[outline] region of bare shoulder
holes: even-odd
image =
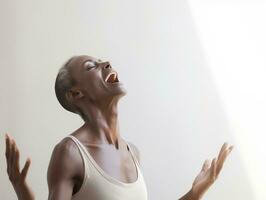
[[[77,175],[78,170],[82,165],[82,159],[79,153],[79,150],[75,143],[69,138],[64,138],[54,147],[52,155],[50,161],[47,174],[48,184],[50,183],[48,182],[55,182],[60,181],[56,179],[70,179]]]
[[[127,142],[130,146],[130,147],[132,150],[134,154],[135,155],[136,155],[138,161],[140,164],[140,152],[136,145],[131,142]]]
[[[53,151],[53,154],[60,153],[62,155],[66,156],[70,156],[74,153],[75,154],[79,151],[77,146],[71,139],[66,137],[67,138],[63,138],[59,143],[57,143]]]

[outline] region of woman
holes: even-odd
[[[47,173],[49,192],[49,200],[71,200],[69,199],[81,200],[147,200],[147,192],[145,183],[140,166],[140,157],[139,152],[135,145],[127,141],[120,136],[118,120],[117,105],[120,98],[127,93],[123,86],[119,81],[117,73],[113,70],[109,62],[104,62],[99,59],[84,55],[73,57],[60,69],[55,82],[55,89],[56,95],[60,103],[66,110],[80,115],[84,121],[84,125],[60,141],[55,147],[52,154]],[[30,164],[30,159],[27,160],[22,170],[20,172],[19,161],[19,151],[14,140],[10,136],[6,135],[6,148],[7,170],[10,180],[15,190],[19,200],[30,200],[34,199],[34,195],[30,187],[26,181],[26,177]],[[179,199],[184,200],[199,200],[216,179],[221,170],[225,160],[233,148],[225,143],[222,147],[217,158],[213,159],[211,163],[207,161],[204,163],[201,171],[195,179],[189,192]]]

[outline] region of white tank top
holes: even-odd
[[[147,190],[143,175],[142,175],[139,164],[133,152],[128,144],[127,145],[137,170],[137,179],[135,182],[129,183],[122,182],[109,175],[103,171],[93,158],[85,147],[76,137],[70,135],[66,136],[72,139],[77,146],[81,154],[85,171],[84,173],[83,182],[78,192],[72,196],[72,200],[148,200],[147,194]]]

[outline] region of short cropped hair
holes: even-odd
[[[74,56],[73,56],[60,68],[56,78],[55,85],[55,90],[56,96],[59,102],[63,107],[64,108],[69,111],[80,115],[83,120],[85,121],[86,119],[85,115],[74,105],[68,101],[66,97],[66,93],[74,86],[76,82],[75,81],[71,75],[70,72],[70,67],[69,63],[76,57]]]

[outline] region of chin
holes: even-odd
[[[123,86],[124,85],[120,85],[117,87],[112,88],[112,91],[113,95],[123,96],[126,95],[127,91]]]
[[[127,93],[127,92],[123,87],[123,89],[116,93],[115,96],[118,96],[120,98],[126,95]]]

